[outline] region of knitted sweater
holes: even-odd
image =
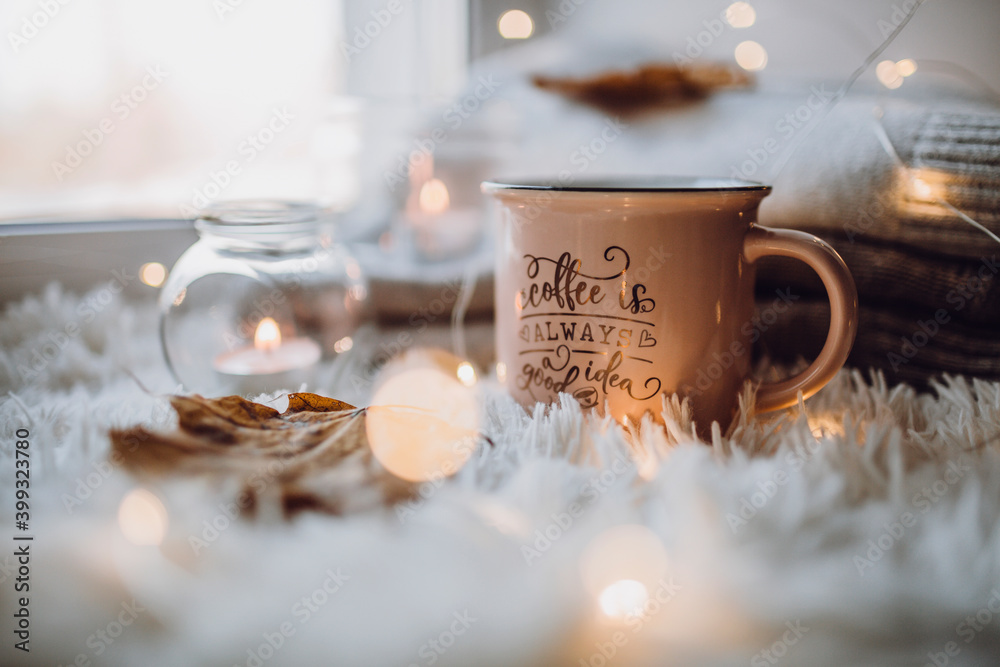
[[[915,107],[894,108],[879,119],[831,117],[791,160],[773,196],[762,206],[761,223],[810,230],[831,243],[845,259],[857,283],[861,307],[858,336],[850,360],[851,365],[883,369],[890,378],[921,384],[944,371],[1000,379],[1000,243],[962,217],[969,217],[1000,236],[1000,110],[983,107],[972,110],[931,110]],[[783,259],[765,259],[759,266],[757,291],[763,300],[777,288],[789,288],[803,297],[784,318],[762,336],[767,351],[778,359],[815,356],[825,338],[829,312],[820,280],[803,264]]]

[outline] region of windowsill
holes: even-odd
[[[158,262],[169,268],[197,238],[192,221],[173,218],[134,218],[71,220],[49,217],[0,221],[0,303],[19,300],[27,295],[40,293],[50,282],[59,282],[69,291],[81,293],[114,279],[116,275],[137,276],[141,266],[148,262]],[[136,297],[151,296],[154,290],[136,279],[127,281],[125,293]]]

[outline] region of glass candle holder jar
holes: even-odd
[[[186,389],[212,395],[236,393],[246,394],[295,389],[314,380],[318,364],[351,350],[355,332],[367,316],[368,289],[359,265],[341,246],[333,243],[329,228],[322,224],[320,207],[306,202],[262,201],[233,201],[210,206],[194,224],[201,238],[178,259],[160,293],[161,340],[166,360],[175,377]]]

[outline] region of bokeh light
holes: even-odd
[[[915,61],[911,59],[904,59],[896,62],[896,69],[900,76],[905,77],[909,77],[917,71],[917,65]]]
[[[163,504],[156,495],[145,489],[140,488],[130,491],[121,502],[118,513],[119,526],[126,539],[133,544],[143,546],[156,546],[162,543],[168,527],[168,514]]]
[[[924,180],[918,177],[914,177],[911,182],[911,188],[913,193],[918,199],[927,200],[931,199],[933,195],[933,188]]]
[[[600,593],[598,601],[603,613],[611,619],[624,619],[630,616],[640,615],[646,602],[649,598],[648,590],[643,583],[629,579],[624,579],[611,584]]]
[[[624,524],[607,529],[598,535],[588,545],[580,558],[580,574],[585,587],[592,595],[597,596],[603,610],[605,594],[622,605],[624,600],[638,598],[638,589],[631,584],[619,585],[624,581],[633,581],[642,585],[647,592],[655,588],[667,572],[667,552],[660,538],[648,528],[637,524]],[[609,587],[615,587],[609,592]]]
[[[474,450],[478,437],[479,406],[475,391],[460,379],[463,360],[442,350],[419,350],[411,350],[386,364],[380,373],[372,403],[367,410],[366,431],[373,455],[392,474],[408,481],[421,482],[453,475],[464,465]]]
[[[162,285],[166,278],[167,272],[163,264],[156,262],[150,262],[142,265],[139,272],[140,280],[145,284],[152,287],[158,287]]]
[[[527,13],[521,10],[508,10],[502,14],[498,21],[498,29],[501,36],[506,39],[525,39],[531,36],[534,28],[532,19]]]
[[[737,64],[744,69],[750,71],[758,71],[764,69],[767,63],[768,59],[767,53],[763,46],[756,42],[751,40],[746,40],[737,45],[734,53]]]
[[[890,89],[895,89],[900,87],[904,81],[895,62],[890,60],[886,60],[879,63],[876,67],[876,75],[879,81],[885,86]]]
[[[429,180],[422,185],[419,192],[418,199],[420,210],[424,213],[434,215],[442,213],[448,209],[450,205],[450,196],[446,185],[439,179],[434,178]]]
[[[349,351],[353,348],[353,340],[350,336],[346,336],[334,342],[334,351],[339,354]]]
[[[828,414],[812,415],[807,417],[809,428],[814,437],[820,440],[829,437],[839,437],[844,435],[845,431],[842,423],[835,416]]]
[[[903,197],[914,202],[926,204],[939,202],[947,199],[948,186],[952,180],[948,174],[938,170],[923,167],[906,169],[902,174],[903,186],[902,193]]]
[[[636,465],[638,473],[641,479],[649,481],[655,478],[659,471],[660,465],[659,459],[653,448],[653,444],[637,441],[632,444],[632,451],[633,459]]]
[[[728,23],[734,28],[747,28],[753,25],[756,19],[756,13],[753,7],[748,2],[738,1],[730,5],[726,10],[725,16]]]
[[[477,380],[477,376],[474,367],[468,362],[461,362],[457,368],[456,375],[460,382],[468,387],[475,385]]]

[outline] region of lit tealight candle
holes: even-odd
[[[221,374],[251,380],[238,382],[243,391],[261,391],[298,384],[306,378],[290,375],[310,368],[321,359],[321,348],[314,340],[304,337],[292,337],[283,341],[278,323],[272,318],[268,317],[261,320],[255,331],[253,344],[217,356],[213,364],[214,369]]]
[[[460,255],[470,249],[478,239],[481,229],[480,211],[470,207],[453,207],[449,190],[443,181],[437,178],[431,178],[420,185],[415,206],[410,206],[407,214],[414,233],[417,248],[428,259],[440,259]]]

